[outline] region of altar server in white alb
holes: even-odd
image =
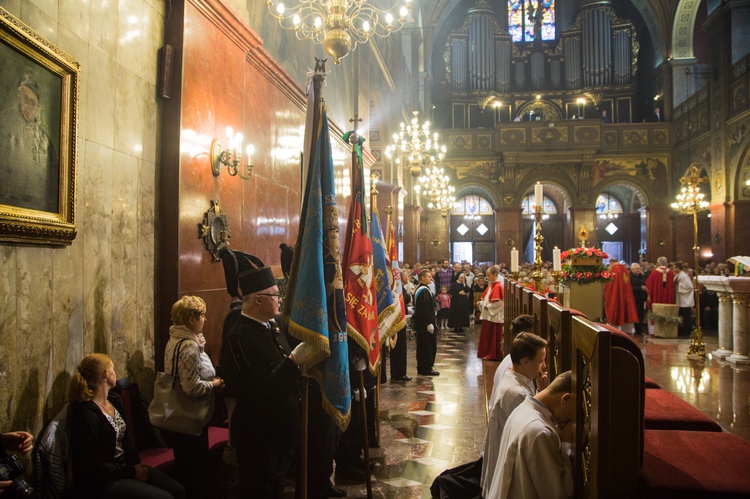
[[[494,473],[496,464],[501,450],[501,437],[508,418],[512,413],[526,398],[534,396],[537,392],[536,380],[546,367],[546,340],[529,332],[522,332],[516,336],[511,345],[510,354],[512,361],[512,368],[506,370],[493,391],[489,406],[489,419],[483,449],[482,473],[481,482],[483,495],[487,497],[493,482],[497,477]]]
[[[495,475],[489,494],[485,494],[485,499],[566,499],[572,497],[574,488],[571,459],[572,451],[571,444],[575,436],[572,421],[576,397],[572,391],[571,371],[561,374],[545,389],[533,397],[529,397],[512,412],[505,425],[500,446],[501,450],[495,469]]]

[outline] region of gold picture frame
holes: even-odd
[[[0,59],[4,68],[0,72],[0,242],[57,245],[71,244],[76,236],[75,215],[75,189],[77,110],[80,67],[71,57],[43,38],[4,9],[0,7]]]

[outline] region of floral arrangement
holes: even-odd
[[[562,266],[560,282],[565,283],[576,282],[580,284],[586,284],[594,282],[608,282],[611,277],[610,273],[602,262],[609,258],[608,254],[596,248],[590,247],[578,247],[565,251],[561,253],[561,259],[565,262]],[[591,259],[591,265],[581,265],[580,260]],[[572,267],[571,261],[575,257],[580,263]]]

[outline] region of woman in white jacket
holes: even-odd
[[[172,368],[176,354],[177,373],[168,373],[179,377],[181,387],[185,394],[193,398],[210,397],[211,408],[207,414],[204,428],[199,437],[170,431],[166,436],[173,447],[178,480],[185,486],[188,498],[198,498],[209,497],[209,454],[207,426],[213,414],[214,393],[222,389],[224,385],[223,379],[216,377],[216,372],[209,357],[204,351],[205,341],[203,330],[206,319],[206,305],[203,299],[193,296],[183,296],[172,306],[171,317],[173,324],[170,328],[170,337],[165,349],[165,373]]]

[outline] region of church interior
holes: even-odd
[[[551,261],[554,250],[578,247],[580,228],[587,228],[587,244],[628,263],[664,258],[702,267],[750,252],[750,183],[750,2],[733,0],[369,0],[384,11],[405,2],[409,10],[397,29],[357,42],[341,58],[280,20],[277,0],[0,0],[1,42],[34,61],[53,60],[65,73],[58,150],[61,160],[59,213],[0,204],[0,412],[4,431],[23,428],[37,435],[68,401],[68,388],[79,360],[92,351],[110,354],[119,375],[137,382],[149,400],[169,336],[171,305],[183,295],[197,295],[206,302],[205,350],[217,365],[222,343],[222,324],[231,304],[217,251],[225,246],[257,256],[282,280],[281,244],[294,245],[301,221],[307,80],[317,59],[327,58],[323,95],[330,121],[339,227],[344,235],[351,196],[351,147],[341,136],[355,127],[363,135],[366,191],[377,186],[376,208],[393,219],[400,263],[456,261],[510,263],[514,251],[526,262],[535,261],[534,234],[539,223],[543,228],[542,260]],[[410,384],[382,384],[380,448],[374,449],[376,497],[430,497],[429,486],[438,473],[479,456],[486,423],[487,363],[475,358],[477,328],[463,335],[445,334],[438,342],[439,378],[416,377],[413,341],[408,342]],[[723,432],[750,440],[748,293],[732,291],[734,342],[709,329],[704,332],[708,359],[697,368],[684,358],[690,341],[635,337],[646,376],[714,420]],[[691,173],[697,174],[707,207],[689,215],[672,207]],[[441,158],[393,159],[424,131]],[[18,73],[0,77],[2,108],[14,107]],[[33,57],[15,44],[17,30],[47,50]],[[342,482],[350,497],[366,497],[363,484]],[[537,183],[543,187],[542,221],[535,221]],[[587,480],[577,497],[598,497]],[[594,470],[603,470],[608,458],[602,455]],[[1,172],[13,168],[0,156]]]

